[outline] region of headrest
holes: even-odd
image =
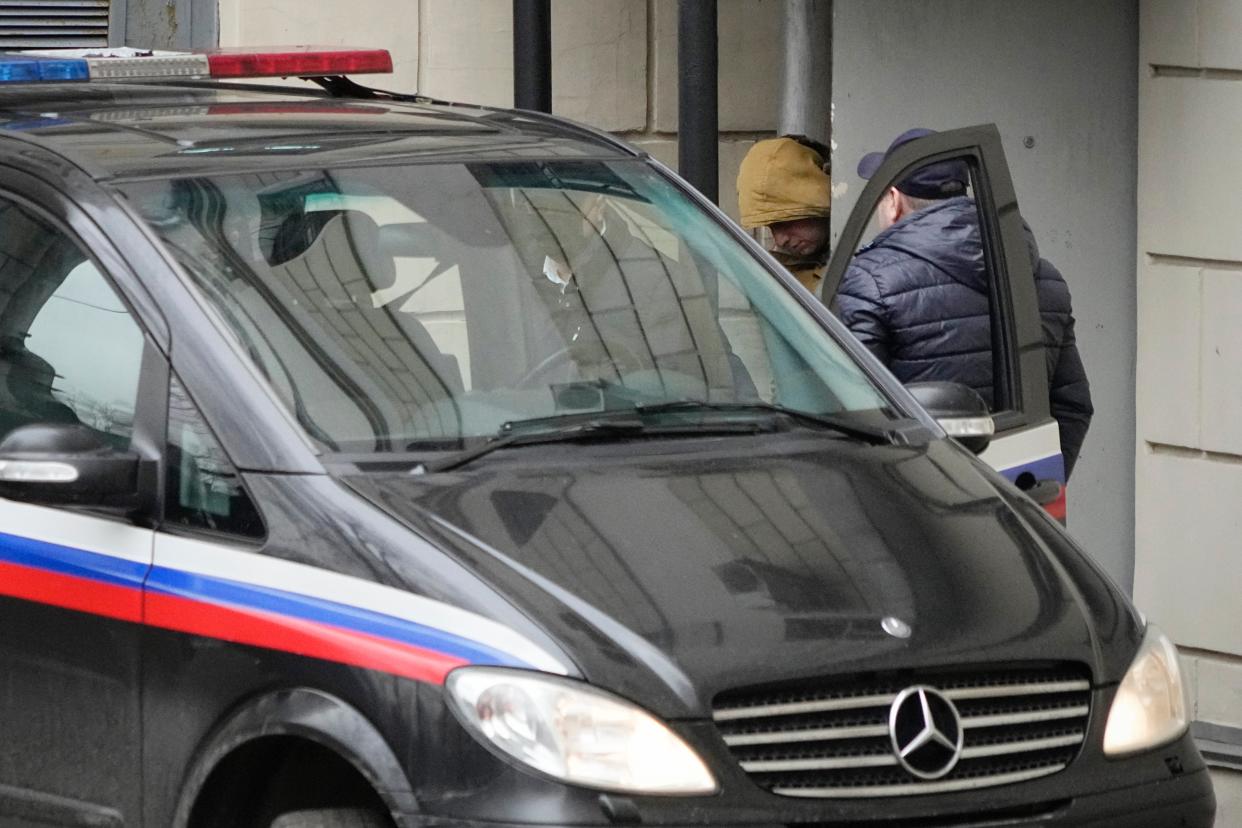
[[[372,255],[378,252],[380,234],[378,225],[370,215],[358,210],[323,210],[290,215],[281,224],[273,240],[272,251],[268,258],[271,265],[283,264],[306,253],[332,223],[338,219],[340,228],[356,250]]]

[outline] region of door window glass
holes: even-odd
[[[97,268],[76,243],[44,219],[16,203],[0,198],[0,435],[29,423],[79,423],[96,430],[106,442],[119,448],[127,446],[132,432],[144,341],[141,330]]]
[[[219,532],[250,538],[262,538],[265,533],[258,511],[242,485],[240,476],[178,380],[174,376],[170,382],[168,467],[165,515],[168,523],[183,527]]]

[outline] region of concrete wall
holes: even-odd
[[[1232,728],[1242,738],[1242,620],[1237,605],[1242,592],[1242,382],[1242,238],[1236,227],[1242,203],[1242,0],[1143,0],[1141,7],[1138,251],[1137,536],[1135,598],[1182,646],[1196,678],[1196,710],[1198,719]],[[1218,791],[1236,806],[1230,824],[1242,824],[1242,774],[1218,782]]]
[[[302,0],[219,0],[220,42],[224,46],[281,43],[376,46],[391,49],[396,64],[392,78],[374,77],[373,84],[447,99],[501,106],[512,106],[512,0],[357,0],[310,4]],[[677,0],[552,0],[553,112],[619,134],[675,168],[677,158]],[[720,206],[736,216],[735,177],[740,160],[755,139],[773,134],[778,124],[783,0],[726,0],[719,5],[720,81]]]
[[[113,0],[112,8],[114,17],[119,13],[123,18],[118,27],[114,18],[114,33],[119,44],[139,47],[168,49],[209,48],[216,45],[218,36],[217,0]]]
[[[944,129],[994,121],[1000,128],[1023,215],[1031,225],[1044,255],[1062,270],[1072,290],[1080,349],[1088,372],[1097,413],[1069,488],[1070,530],[1125,589],[1131,584],[1133,558],[1134,238],[1137,19],[1135,5],[1127,0],[1044,0],[939,0],[935,3],[913,3],[906,0],[835,0],[833,72],[834,100],[834,229],[839,233],[863,183],[854,173],[858,159],[867,151],[885,148],[895,135],[912,126]]]

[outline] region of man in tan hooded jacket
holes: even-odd
[[[822,280],[829,251],[830,179],[825,170],[823,150],[813,142],[799,137],[784,136],[757,142],[743,159],[738,175],[737,186],[741,224],[748,229],[767,226],[772,235],[773,253],[809,291],[816,292]]]

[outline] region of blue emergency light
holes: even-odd
[[[85,60],[75,59],[49,58],[10,52],[0,52],[0,83],[25,83],[51,81],[80,81],[89,79],[89,67]]]

